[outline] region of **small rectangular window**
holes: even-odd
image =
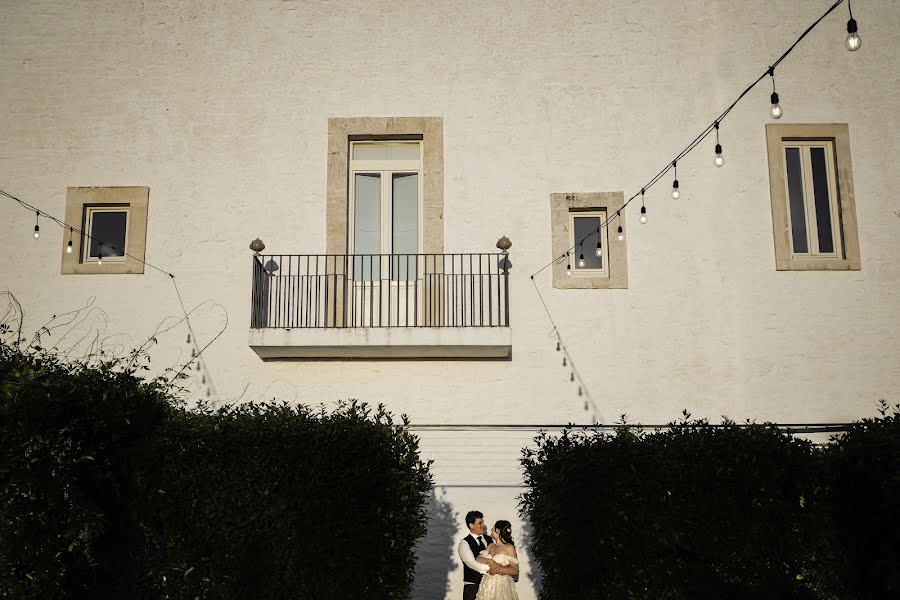
[[[861,268],[850,145],[849,126],[839,123],[817,124],[770,124],[766,128],[775,264],[777,270],[855,271]]]
[[[86,234],[82,251],[82,263],[102,261],[124,262],[127,243],[129,206],[125,205],[105,205],[101,206],[86,206],[83,230]]]
[[[607,214],[605,210],[573,211],[570,214],[570,247],[574,247],[571,258],[573,276],[608,277],[608,246],[606,222]]]

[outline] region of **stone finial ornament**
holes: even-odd
[[[260,238],[256,238],[250,243],[249,247],[254,253],[254,255],[258,256],[265,249],[265,245]]]
[[[501,250],[505,254],[507,254],[509,249],[512,245],[511,241],[505,236],[502,236],[496,244],[496,247]]]

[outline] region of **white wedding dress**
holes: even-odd
[[[515,588],[515,584],[512,577],[508,575],[496,574],[495,575],[485,574],[482,578],[477,595],[476,600],[518,600],[518,596]],[[480,553],[480,556],[491,559],[505,567],[511,564],[518,564],[517,559],[504,554],[500,554],[493,556],[485,550]]]

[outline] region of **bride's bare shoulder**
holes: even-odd
[[[498,553],[502,553],[512,557],[517,557],[517,553],[515,547],[510,544],[496,544],[497,548],[494,550]]]

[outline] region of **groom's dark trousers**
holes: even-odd
[[[476,584],[465,584],[464,587],[463,600],[475,600],[478,590],[479,586]]]

